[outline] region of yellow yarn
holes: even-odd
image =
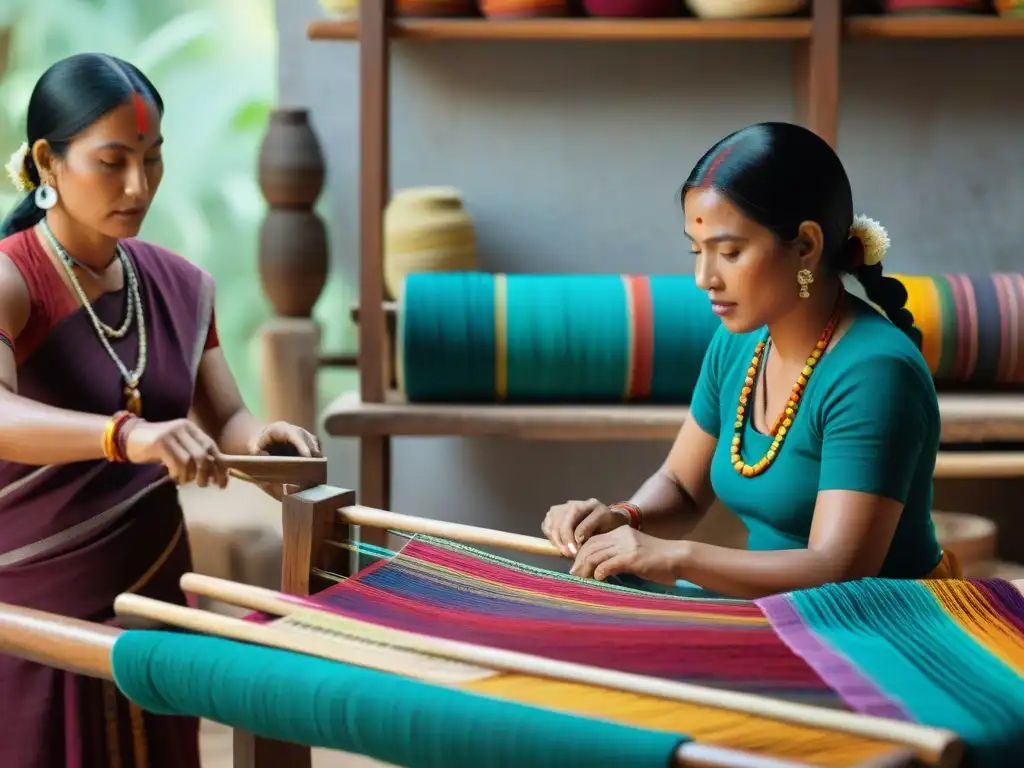
[[[823,766],[848,766],[857,764],[898,748],[894,744],[752,716],[736,712],[580,684],[516,674],[501,674],[494,677],[458,686],[463,690],[496,698],[592,717],[605,719],[633,726],[686,734],[703,743]]]

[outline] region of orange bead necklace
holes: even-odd
[[[845,291],[841,289],[833,313],[799,375],[785,407],[776,419],[769,433],[774,439],[764,456],[752,465],[745,463],[741,456],[743,430],[752,409],[748,407],[752,392],[768,341],[768,335],[757,343],[739,398],[730,453],[731,462],[736,472],[746,477],[754,477],[766,471],[778,455],[798,410],[806,385],[818,362],[829,345],[841,315]],[[765,387],[764,377],[759,385]]]

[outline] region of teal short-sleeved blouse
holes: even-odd
[[[797,415],[773,464],[763,474],[749,478],[736,473],[729,456],[739,395],[757,342],[765,336],[764,328],[748,334],[732,334],[723,327],[713,337],[691,402],[691,415],[703,430],[719,440],[711,465],[711,482],[718,499],[741,519],[749,531],[748,547],[755,550],[806,549],[818,492],[826,490],[859,491],[897,500],[905,506],[880,576],[894,578],[922,578],[938,565],[942,555],[931,516],[933,472],[940,439],[940,418],[933,380],[921,353],[902,331],[863,300],[848,296],[856,314],[850,326],[819,362],[808,382]],[[743,461],[753,465],[768,450],[773,438],[756,431],[747,418],[742,447]]]

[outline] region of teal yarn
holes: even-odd
[[[401,357],[402,382],[407,401],[428,401],[485,402],[494,400],[495,387],[494,276],[483,273],[414,273],[406,277],[398,321],[399,348],[396,353]]]
[[[629,374],[627,308],[622,278],[616,275],[508,275],[507,280],[507,334],[508,402],[586,402],[622,399]]]
[[[1024,680],[1011,668],[974,640],[921,583],[908,580],[867,579],[790,593],[786,596],[804,623],[829,648],[834,649],[906,709],[916,722],[957,732],[968,746],[968,765],[1018,765],[1024,741]]]
[[[112,664],[115,682],[128,698],[152,713],[197,716],[249,731],[263,737],[353,753],[407,768],[510,768],[528,765],[532,768],[666,768],[678,746],[689,738],[676,734],[645,730],[514,703],[294,653],[206,636],[132,629],[121,634],[113,647]]]
[[[692,276],[660,276],[651,278],[651,289],[654,312],[654,361],[650,401],[657,403],[687,403],[696,385],[706,352],[712,338],[721,326],[721,320],[711,311],[710,302],[705,292],[698,288]]]
[[[565,275],[458,273],[415,273],[406,278],[398,325],[401,384],[406,399],[411,402],[612,403],[625,401],[631,372],[629,294],[621,275]],[[692,275],[647,276],[651,299],[651,363],[648,395],[632,399],[661,404],[684,404],[690,401],[709,342],[721,324],[703,291],[698,288]],[[506,397],[499,397],[496,292],[500,279],[505,283],[505,342]]]

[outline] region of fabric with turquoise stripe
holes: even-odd
[[[294,653],[212,637],[160,631],[132,630],[120,634],[111,653],[115,681],[126,696],[144,709],[157,714],[199,716],[269,738],[363,755],[392,764],[417,768],[529,766],[535,768],[598,767],[665,768],[685,735],[635,728],[504,701]]]
[[[505,282],[507,402],[621,402],[625,397],[630,374],[631,325],[628,290],[621,275],[562,275],[512,274],[500,276]],[[409,402],[494,402],[498,399],[495,297],[496,275],[485,273],[415,273],[406,278],[398,323],[403,392]],[[689,402],[706,350],[720,322],[691,275],[649,276],[653,333],[652,369],[648,401],[665,404]]]
[[[933,727],[946,728],[959,734],[974,750],[978,765],[1019,765],[1018,727],[1024,706],[1024,688],[1017,673],[981,645],[956,624],[924,584],[915,581],[867,579],[851,585],[830,585],[815,589],[790,593],[786,596],[803,619],[825,643],[838,650],[871,680],[881,681],[887,694],[900,702],[914,718]],[[951,690],[957,690],[958,696],[949,696]]]

